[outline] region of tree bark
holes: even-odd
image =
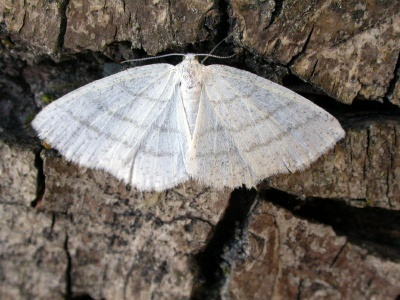
[[[400,104],[400,2],[394,1],[283,0],[181,1],[111,1],[99,0],[21,1],[1,0],[0,5],[0,87],[0,299],[71,299],[81,297],[92,299],[395,299],[400,295],[399,235],[400,231],[400,149],[399,144]],[[260,184],[257,191],[243,189],[218,191],[189,182],[161,193],[143,193],[123,184],[106,173],[83,168],[68,162],[53,150],[44,150],[29,125],[34,116],[45,104],[83,85],[122,69],[118,63],[124,60],[162,53],[183,52],[208,53],[214,45],[229,35],[230,39],[216,50],[217,54],[228,55],[236,51],[238,55],[226,63],[281,83],[305,96],[337,117],[346,131],[346,137],[308,169],[297,173],[269,178]]]

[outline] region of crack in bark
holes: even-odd
[[[50,234],[52,234],[55,224],[56,218],[56,216],[53,212],[52,217],[50,228]]]
[[[366,146],[366,151],[365,149],[366,156],[364,161],[363,170],[363,179],[366,180],[367,180],[368,172],[368,162],[370,162],[370,157],[369,153],[370,149],[369,150],[370,146],[371,134],[369,126],[366,130],[367,130],[366,139],[367,137]],[[368,190],[368,185],[367,185],[365,193],[365,197],[367,198]]]
[[[400,81],[400,52],[399,52],[393,73],[394,75],[392,79],[389,83],[387,90],[384,96],[385,98],[389,98],[394,95],[393,94],[395,90],[396,84],[397,83]],[[399,100],[400,102],[400,99]]]
[[[346,137],[343,143],[345,150],[345,152],[349,154],[348,159],[348,161],[346,161],[346,171],[352,172],[351,171],[353,168],[353,157],[353,153],[351,145],[352,145],[352,141],[350,139],[346,139]],[[346,186],[347,192],[350,196],[351,192],[349,191],[351,190],[350,185],[351,187],[351,182],[349,179],[346,183]],[[336,146],[333,151],[334,151],[334,158],[336,155]],[[357,161],[358,160],[354,160],[356,163]],[[347,131],[346,134],[347,136]]]
[[[286,0],[276,0],[274,9],[271,14],[271,18],[269,24],[262,30],[265,30],[269,28],[276,20],[280,15],[281,14],[283,9],[283,5],[285,1]]]
[[[234,261],[237,254],[237,249],[241,247],[241,236],[248,220],[248,214],[256,197],[257,193],[254,189],[250,190],[244,189],[237,189],[232,192],[230,201],[223,218],[215,227],[214,234],[203,251],[194,258],[197,264],[199,271],[197,282],[192,291],[191,299],[221,299],[221,294],[227,279],[228,274],[230,270],[231,261]]]
[[[394,139],[393,144],[394,142],[394,147],[396,150],[398,146],[397,137],[397,128],[395,124],[393,127],[394,135]],[[392,154],[391,157],[391,167],[395,166],[395,155]],[[396,172],[393,172],[393,182],[398,182],[398,179],[396,179]],[[394,206],[391,201],[391,198],[389,201],[389,205],[393,207]],[[392,169],[393,171],[393,168]]]
[[[392,172],[395,168],[395,164],[394,157],[395,153],[393,153],[391,145],[388,145],[388,150],[390,158],[389,161],[389,165],[387,168],[386,173],[387,171],[386,178],[386,196],[388,200],[388,203],[390,207],[394,207],[391,200],[390,193],[391,182],[395,182],[393,181],[391,181],[391,176]],[[395,124],[394,126],[393,124],[393,131],[395,137],[396,135]],[[396,144],[394,140],[394,142],[394,147]]]
[[[118,27],[116,24],[115,29],[113,35],[113,40],[115,41],[117,38],[118,31]]]
[[[219,24],[216,25],[215,28],[217,32],[215,36],[217,39],[221,40],[229,36],[232,32],[233,24],[230,23],[229,10],[230,1],[224,0],[220,1],[217,1],[217,6],[216,4],[217,9],[220,14]],[[210,10],[214,9],[214,5]]]
[[[44,164],[40,154],[42,150],[40,149],[36,154],[35,152],[35,157],[34,166],[35,166],[37,170],[37,174],[36,197],[31,203],[31,207],[32,207],[36,208],[41,202],[43,198],[45,190],[46,180],[45,182]]]
[[[120,1],[122,2],[123,10],[124,13],[126,13],[126,2],[124,0]],[[131,15],[130,13],[129,15]]]
[[[57,39],[57,49],[58,51],[62,49],[64,45],[64,40],[67,29],[67,23],[68,21],[66,13],[67,12],[67,8],[69,4],[70,0],[65,0],[59,4],[60,25],[59,35]]]
[[[319,60],[318,58],[315,62],[309,77],[308,80],[309,81],[311,81],[311,78],[314,76]]]
[[[21,34],[22,31],[25,26],[26,22],[27,15],[27,11],[25,8],[24,13],[24,15],[22,19],[23,20],[21,26],[18,31],[18,34]]]
[[[301,296],[303,287],[303,279],[300,279],[299,281],[298,288],[297,286],[298,294],[297,292],[296,298],[297,300],[301,300]]]
[[[67,232],[64,234],[66,234],[64,242],[64,250],[66,255],[67,263],[66,269],[65,272],[66,279],[65,292],[65,299],[68,300],[72,299],[72,275],[71,277],[72,269],[72,260],[68,247],[68,243],[69,237]]]
[[[345,241],[345,242],[340,248],[338,252],[335,256],[330,265],[329,268],[332,268],[335,264],[337,261],[339,257],[342,253],[344,249],[347,245],[348,244],[348,240]]]
[[[297,54],[293,56],[287,65],[290,68],[300,56],[304,55],[307,49],[313,33],[314,28],[314,24],[313,23],[310,31],[301,49]]]

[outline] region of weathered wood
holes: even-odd
[[[236,27],[236,31],[240,32],[239,43],[260,55],[273,58],[279,63],[289,66],[294,74],[315,85],[331,96],[345,103],[351,103],[357,97],[380,101],[385,97],[391,97],[391,102],[399,104],[398,92],[393,93],[392,86],[399,78],[395,78],[396,65],[399,59],[400,46],[399,42],[400,30],[400,3],[396,1],[388,1],[380,2],[367,0],[356,2],[330,0],[322,1],[263,1],[260,5],[258,0],[232,0],[232,12]]]
[[[246,259],[235,261],[231,275],[224,293],[226,299],[372,299],[394,299],[399,295],[400,265],[393,260],[396,256],[390,258],[378,255],[366,241],[360,244],[334,231],[332,227],[314,223],[300,218],[285,209],[259,199],[258,204],[249,220],[246,252]]]
[[[56,224],[61,217],[61,224],[68,238],[66,246],[71,257],[71,283],[74,295],[88,293],[96,299],[135,299],[164,298],[171,299],[188,298],[197,272],[193,257],[204,248],[215,226],[225,210],[229,197],[229,192],[218,192],[189,183],[162,193],[143,193],[129,188],[106,173],[83,169],[60,158],[46,156],[45,161],[46,191],[40,209],[56,215]]]
[[[350,125],[347,129],[347,137],[331,151],[319,159],[312,167],[307,170],[286,176],[281,175],[271,179],[269,182],[271,186],[303,197],[343,198],[351,205],[366,207],[366,206],[400,210],[400,204],[400,119],[388,117],[384,120],[362,120]]]
[[[185,299],[198,297],[235,299],[356,298],[395,299],[399,294],[400,267],[395,245],[399,244],[398,211],[400,207],[400,181],[399,112],[397,108],[400,102],[400,3],[396,1],[274,1],[232,0],[227,4],[222,1],[66,1],[20,1],[2,0],[0,4],[0,155],[0,299],[68,299],[84,295],[99,299]],[[226,54],[231,54],[234,47],[244,50],[231,64],[236,67],[255,70],[279,82],[289,72],[316,87],[307,89],[318,102],[331,101],[326,94],[348,105],[358,98],[375,101],[377,105],[363,112],[368,102],[359,102],[357,108],[326,106],[345,126],[347,137],[305,172],[271,178],[259,186],[259,195],[271,189],[284,191],[278,195],[271,193],[248,213],[243,207],[233,214],[228,202],[230,191],[218,192],[189,183],[161,194],[139,193],[100,171],[87,170],[67,162],[52,151],[42,151],[43,168],[40,163],[37,140],[28,125],[35,112],[45,103],[89,82],[112,73],[117,65],[109,62],[163,52],[199,51],[208,52],[214,44],[232,32],[233,38]],[[334,219],[328,217],[327,209],[339,210]],[[311,200],[314,206],[305,213],[299,213]],[[360,223],[340,223],[340,216]],[[204,251],[212,260],[199,259]],[[282,71],[275,74],[265,74],[274,68]],[[362,238],[354,237],[355,225]],[[294,206],[292,197],[299,197]],[[341,203],[340,209],[331,203]]]

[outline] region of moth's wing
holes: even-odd
[[[191,157],[191,161],[195,162],[197,177],[202,177],[207,170],[203,167],[210,156],[221,157],[220,152],[226,150],[218,145],[229,144],[229,155],[236,158],[231,162],[223,155],[221,160],[214,158],[215,165],[211,168],[213,173],[211,177],[226,176],[225,185],[232,187],[239,186],[244,183],[248,186],[254,186],[261,180],[275,174],[291,172],[304,169],[325,152],[334,146],[336,142],[344,137],[345,133],[337,120],[328,113],[303,97],[277,84],[248,72],[221,65],[212,65],[205,68],[205,80],[201,99],[201,103],[207,103],[209,116],[199,115],[196,127],[198,137],[195,136],[197,142],[196,149]],[[205,145],[206,141],[201,140],[200,135],[205,134],[202,129],[206,118],[218,125],[218,130],[214,130],[214,148],[211,149]],[[226,169],[238,168],[239,174],[227,173]],[[240,160],[240,169],[235,165]]]
[[[131,182],[142,190],[152,190],[161,191],[188,180],[189,176],[186,169],[187,150],[190,137],[190,133],[181,97],[180,89],[179,85],[175,85],[174,92],[169,104],[164,110],[157,120],[155,121],[140,145],[133,160],[131,160],[132,172]]]
[[[177,133],[182,128],[165,132],[163,126],[181,126],[166,117],[166,112],[176,106],[176,72],[174,66],[167,64],[157,64],[141,67],[133,68],[91,83],[64,96],[47,106],[37,115],[32,124],[41,138],[45,140],[58,150],[68,159],[86,167],[104,169],[118,178],[134,185],[143,190],[159,190],[170,184],[187,180],[186,170],[182,167],[182,163],[175,164],[182,159],[182,152],[175,152],[175,143],[180,146],[184,141]],[[169,157],[156,155],[159,150],[154,148],[157,135],[162,136],[159,143],[169,139],[174,142],[164,145],[158,144],[159,149],[163,149],[164,153],[170,153]],[[142,162],[150,157],[154,158],[145,170]],[[150,148],[154,153],[143,153]],[[149,144],[154,145],[149,148]]]
[[[243,184],[250,186],[254,183],[252,171],[247,162],[243,157],[238,147],[230,135],[221,119],[217,116],[204,88],[201,91],[198,114],[192,141],[189,147],[188,171],[191,177],[200,183],[222,189],[224,186],[233,187]]]

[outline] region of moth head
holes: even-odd
[[[190,53],[187,54],[183,56],[183,61],[187,60],[190,61],[198,61],[196,54]]]

